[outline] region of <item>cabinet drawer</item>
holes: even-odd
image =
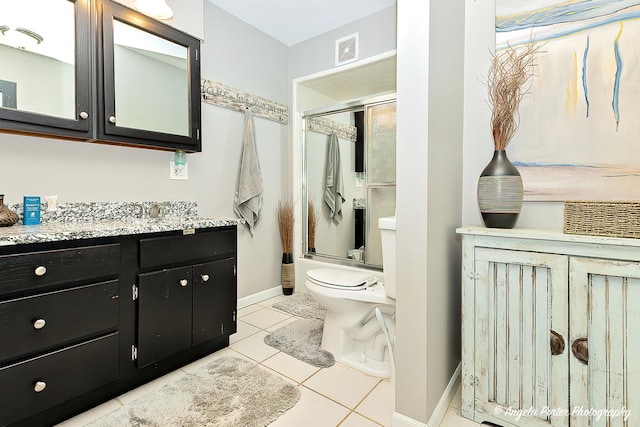
[[[11,300],[0,303],[0,342],[12,344],[0,346],[0,362],[41,351],[45,351],[57,346],[114,329],[118,326],[118,280],[111,281],[28,297]]]
[[[236,249],[236,229],[223,231],[203,232],[185,236],[173,236],[144,239],[140,240],[140,268],[148,268],[176,264],[214,257],[223,257],[234,256]]]
[[[11,255],[0,257],[0,265],[2,272],[0,276],[0,294],[21,291],[27,288],[36,289],[67,283],[80,282],[91,279],[114,277],[119,274],[120,266],[120,244],[115,244],[105,245]]]
[[[7,425],[109,383],[118,380],[118,353],[119,337],[117,332],[109,335],[0,369],[0,394],[2,398],[2,409],[0,413],[0,425]],[[36,391],[39,387],[45,387],[40,391]]]

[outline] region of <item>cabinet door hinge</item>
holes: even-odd
[[[132,285],[132,298],[134,301],[138,299],[138,289],[136,285],[134,285],[136,284]]]
[[[198,61],[199,59],[198,60],[199,56],[199,50],[197,49],[194,50],[195,54],[195,60]]]
[[[137,348],[135,345],[132,345],[131,348],[131,360],[133,361],[137,360],[138,355]]]
[[[236,312],[234,309],[233,314],[233,320],[235,323],[236,319]]]

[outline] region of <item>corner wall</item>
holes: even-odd
[[[445,0],[433,0],[427,3],[398,0],[398,71],[397,162],[403,166],[397,169],[397,261],[396,412],[393,425],[404,425],[407,418],[426,425],[460,361],[460,246],[454,230],[461,223],[462,201],[462,162],[463,76],[464,11],[462,3]]]

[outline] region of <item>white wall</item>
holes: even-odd
[[[398,17],[397,164],[397,264],[396,405],[393,425],[401,425],[407,418],[426,425],[459,362],[460,354],[460,248],[454,231],[461,221],[462,195],[462,121],[463,103],[462,92],[464,12],[462,3],[445,0],[422,2],[398,0]]]
[[[15,135],[0,133],[0,150],[3,165],[0,169],[1,189],[8,204],[21,202],[24,195],[41,195],[58,194],[60,203],[87,201],[140,201],[193,200],[198,202],[200,215],[235,219],[232,206],[243,135],[244,114],[208,104],[202,104],[202,153],[188,154],[189,181],[169,180],[169,161],[173,159],[173,153],[155,150],[104,145]],[[206,2],[207,42],[202,45],[202,76],[287,105],[287,47]],[[265,187],[263,214],[253,238],[240,226],[238,236],[238,292],[241,297],[280,285],[281,251],[274,211],[277,199],[290,185],[284,172],[289,162],[287,145],[288,127],[256,117],[256,138]]]
[[[485,82],[490,63],[490,52],[495,49],[495,2],[491,0],[465,0],[465,29],[466,33],[464,51],[465,58],[464,77],[465,98],[463,197],[463,225],[483,225],[477,202],[476,190],[478,177],[493,155],[493,145],[490,129],[490,111],[486,103],[487,95]],[[524,202],[516,227],[562,230],[563,222],[563,204],[559,202]]]
[[[287,61],[287,46],[281,43],[250,26],[209,2],[205,2],[206,41],[202,46],[202,77],[284,104],[288,106]],[[239,297],[247,296],[281,284],[280,271],[282,253],[275,213],[278,198],[290,195],[291,184],[285,172],[289,164],[288,127],[262,118],[255,118],[256,144],[263,177],[264,195],[262,213],[252,238],[245,228],[239,226],[238,243],[238,265]],[[244,125],[244,114],[209,104],[202,103],[203,132],[206,139],[203,145],[203,178],[200,203],[203,213],[210,212],[213,216],[233,217],[232,204],[238,170]]]
[[[359,60],[396,49],[396,8],[392,6],[349,24],[289,47],[289,77],[292,79],[316,73],[320,71],[331,69],[335,67],[335,41],[340,38],[355,33],[359,33]]]

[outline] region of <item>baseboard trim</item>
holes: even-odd
[[[404,415],[397,412],[394,412],[392,416],[392,427],[426,427],[426,425],[416,420]]]
[[[444,392],[429,419],[426,425],[423,423],[395,411],[392,416],[392,427],[438,427],[444,418],[449,407],[455,395],[459,381],[461,370],[461,363],[459,363],[450,380]]]
[[[461,363],[459,363],[446,388],[442,396],[427,423],[427,427],[438,427],[444,418],[449,407],[455,395],[459,382],[461,371]]]
[[[278,296],[282,295],[282,286],[278,286],[250,295],[245,297],[239,298],[237,302],[237,308],[240,309],[265,300]]]

